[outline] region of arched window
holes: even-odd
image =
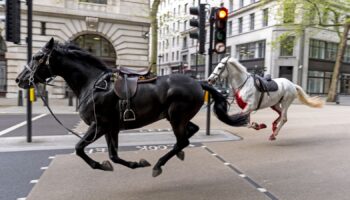
[[[74,41],[78,46],[88,51],[101,59],[110,67],[116,67],[116,54],[114,49],[112,45],[108,40],[103,37],[99,35],[93,34],[85,34],[87,35],[82,35],[77,37]]]

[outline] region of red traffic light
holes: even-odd
[[[216,18],[219,19],[224,20],[228,18],[228,9],[224,7],[220,7],[217,11],[216,14]]]

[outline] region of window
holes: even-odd
[[[244,5],[244,0],[239,0],[239,8],[243,7]]]
[[[41,22],[41,35],[46,35],[46,22]]]
[[[336,60],[336,56],[338,48],[338,44],[337,43],[329,42],[318,40],[311,39],[310,42],[310,51],[309,56],[310,58],[321,59],[327,60],[334,61]],[[344,62],[345,61],[349,62],[349,51],[350,49],[347,48],[345,52],[344,58]]]
[[[107,0],[78,0],[81,2],[89,3],[102,4],[107,4]]]
[[[188,6],[187,2],[184,6],[184,13],[187,14]]]
[[[294,36],[288,36],[288,37],[284,39],[281,43],[280,50],[280,56],[293,56],[293,54],[295,38]]]
[[[263,24],[262,22],[263,26],[264,27],[268,26],[268,21],[269,19],[268,14],[269,16],[268,8],[267,8],[263,10]]]
[[[242,17],[238,19],[238,33],[242,33],[243,31],[243,18]]]
[[[255,28],[255,14],[253,13],[251,14],[250,15],[250,30],[254,30]]]
[[[105,38],[98,35],[92,34],[88,34],[79,36],[75,39],[74,38],[74,43],[78,46],[88,51],[92,54],[99,57],[101,59],[109,66],[111,67],[115,67],[116,54],[114,48],[110,42],[106,39]]]
[[[328,93],[329,88],[331,80],[332,73],[331,72],[313,71],[309,71],[308,74],[308,87],[307,89],[308,93],[315,94],[323,94]]]
[[[187,48],[187,37],[185,37],[187,36],[183,37],[183,49]]]
[[[295,16],[295,12],[296,4],[293,2],[289,2],[284,5],[283,12],[283,23],[294,23]]]
[[[229,12],[232,12],[233,10],[233,0],[229,0]]]
[[[185,20],[184,23],[184,31],[187,30],[187,20]]]
[[[256,42],[248,43],[237,45],[236,48],[236,54],[239,60],[245,60],[260,59],[265,57],[265,41],[260,41]]]
[[[228,24],[228,35],[231,36],[232,34],[232,21],[229,21]]]

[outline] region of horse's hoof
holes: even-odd
[[[255,122],[252,122],[250,126],[252,128],[256,130],[259,130],[259,124]]]
[[[276,137],[273,135],[272,134],[269,138],[270,141],[272,141],[276,140]]]
[[[266,124],[262,123],[259,125],[259,129],[262,129],[267,128]]]
[[[152,165],[148,162],[148,161],[144,159],[140,159],[139,164],[140,167],[148,167]]]
[[[155,177],[159,176],[162,172],[162,169],[160,168],[158,169],[153,169],[152,176]]]
[[[183,161],[185,159],[185,155],[184,151],[181,151],[176,154],[176,155],[179,159]]]
[[[105,171],[113,171],[113,167],[109,161],[103,161],[101,165],[101,169]]]

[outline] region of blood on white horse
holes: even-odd
[[[278,90],[276,91],[269,92],[269,95],[264,95],[256,89],[252,75],[248,73],[246,68],[236,59],[232,57],[224,57],[221,61],[215,68],[212,73],[208,78],[208,82],[213,84],[219,79],[227,79],[232,88],[235,99],[243,114],[248,114],[254,111],[270,107],[280,115],[272,124],[272,133],[269,138],[271,140],[275,140],[281,128],[287,121],[287,110],[296,97],[300,102],[310,107],[321,108],[325,103],[318,97],[311,97],[307,95],[301,87],[284,78],[277,78],[272,80],[278,84]],[[260,124],[253,122],[246,126],[259,130],[267,126],[264,124]]]

